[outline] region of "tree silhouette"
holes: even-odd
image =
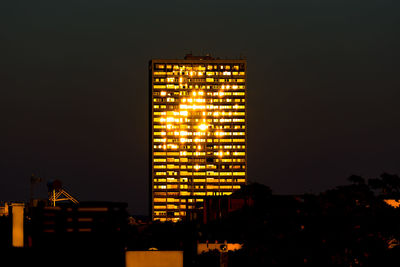
[[[380,178],[372,178],[368,180],[368,185],[371,189],[376,190],[380,190],[380,194],[389,197],[399,197],[400,193],[400,178],[397,174],[393,174],[384,173],[380,175]]]
[[[363,177],[356,175],[352,175],[346,179],[351,182],[353,184],[360,185],[364,185],[365,183],[365,179]]]
[[[381,178],[387,190],[387,193],[399,193],[400,189],[400,177],[397,175],[390,174],[386,173],[381,174]]]

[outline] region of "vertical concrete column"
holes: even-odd
[[[15,247],[23,247],[24,245],[24,203],[13,203],[11,204],[12,210],[12,246]]]

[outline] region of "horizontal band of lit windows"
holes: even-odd
[[[218,95],[217,92],[213,92],[213,91],[218,90],[218,91],[222,89],[224,90],[224,93],[229,93],[229,92],[233,93],[235,92],[239,92],[246,89],[246,86],[242,84],[238,84],[232,83],[228,84],[226,83],[222,84],[214,83],[213,84],[209,83],[206,85],[196,85],[201,89],[206,89],[207,91],[206,95],[210,96],[215,95],[213,96]],[[189,88],[182,88],[183,89],[188,89],[189,91],[194,88],[190,88],[191,87],[189,84]],[[196,88],[195,88],[193,89],[198,89]],[[228,88],[226,87],[229,86]]]
[[[200,111],[201,112],[196,112],[184,110],[182,111],[169,111],[159,112],[157,111],[153,112],[155,118],[163,118],[160,116],[185,116],[183,117],[190,116],[200,116],[204,115],[217,117],[222,116],[220,117],[231,116],[245,116],[246,112],[236,112],[238,111],[233,112],[229,112],[221,111],[222,112],[214,111],[216,112],[208,111],[208,112],[204,114],[204,112]]]
[[[154,185],[153,188],[156,189],[178,189],[178,185],[176,184],[169,184],[167,185]]]
[[[156,75],[176,75],[183,76],[183,75],[192,77],[195,76],[204,76],[202,75],[211,76],[244,76],[246,72],[242,71],[206,71],[205,73],[203,69],[191,70],[180,69],[182,68],[178,69],[175,69],[172,71],[167,72],[163,71],[154,71],[153,74]]]
[[[195,139],[181,138],[177,140],[173,139],[168,139],[169,146],[166,145],[167,139],[162,139],[156,138],[152,140],[155,142],[154,149],[163,149],[174,150],[178,149],[178,147],[182,150],[186,150],[190,149],[190,146],[178,145],[179,142],[183,144],[198,143],[202,143],[206,142],[206,139]],[[221,142],[225,142],[223,141],[219,141],[223,139],[215,139],[214,142],[216,143]],[[201,146],[199,144],[197,150],[204,149],[204,146]],[[207,142],[212,143],[214,139],[207,139]],[[197,146],[192,146],[193,150]],[[233,142],[237,142],[236,141],[233,141]],[[238,142],[240,142],[241,141],[237,141]]]
[[[207,67],[207,70],[217,69],[226,70],[240,70],[243,66],[242,64],[241,66],[236,63],[230,64],[224,63],[210,64],[204,65],[206,64],[186,63],[156,63],[154,66],[155,69],[180,70],[186,70],[191,71],[200,70],[204,71]]]
[[[173,190],[169,192],[166,190],[158,190],[154,189],[153,192],[153,196],[156,197],[160,197],[158,196],[165,197],[165,196],[172,197],[179,197],[180,195],[180,191],[176,190]]]
[[[205,195],[212,196],[229,195],[233,192],[205,192],[204,191]],[[192,194],[191,192],[187,192],[181,191],[180,194],[182,196],[191,196]],[[197,202],[202,202],[205,200],[201,199],[197,199]],[[195,195],[194,193],[193,195]]]
[[[156,129],[165,129],[168,127],[164,124],[153,124],[153,128]],[[172,126],[173,130],[175,128],[179,128],[179,126],[172,125],[174,126]]]
[[[245,109],[245,106],[243,105],[209,105],[208,107],[207,105],[207,110],[213,110],[218,109],[222,110],[231,109]]]
[[[153,103],[162,102],[176,102],[180,100],[172,97],[168,97],[166,98],[153,98]],[[196,102],[204,102],[205,104],[205,99],[196,99],[195,103]]]
[[[219,183],[223,182],[222,183],[226,182],[230,183],[231,182],[244,183],[246,180],[242,178],[238,179],[229,179],[213,178],[206,178],[205,182],[210,183]]]
[[[169,220],[174,221],[175,218],[161,218],[161,216],[167,216],[167,212],[165,211],[155,211],[154,214],[154,220],[158,220],[163,221]],[[173,212],[174,216],[185,216],[186,214],[186,212],[184,211],[180,211],[178,212]],[[179,208],[182,209],[186,209],[186,207],[184,204],[185,208],[181,207]],[[176,218],[177,220],[180,218]]]
[[[153,108],[156,109],[166,109],[166,105],[154,105]]]
[[[156,83],[165,83],[166,82],[166,78],[164,77],[155,77],[154,79],[153,77],[153,82]]]
[[[154,198],[154,202],[167,202],[171,203],[180,202],[180,199],[178,198]]]
[[[223,139],[214,139],[214,142],[226,143],[235,142],[245,142],[245,139],[227,139],[221,138]]]
[[[182,138],[179,140],[178,138],[178,141],[171,139],[159,139],[155,138],[157,139],[153,139],[154,143],[158,143],[169,142],[174,142],[189,143],[193,142],[198,143],[202,143],[206,142],[206,139],[192,139]],[[210,143],[215,143],[222,142],[220,143],[228,142],[245,143],[245,139],[207,139],[207,142]],[[158,153],[154,155],[166,155],[158,152],[157,152]]]
[[[189,103],[205,103],[206,101],[206,99],[204,98],[183,98],[179,99],[181,102],[186,103],[186,102]],[[207,99],[210,100],[212,102],[211,100],[213,99]]]
[[[229,185],[234,184],[241,184],[245,183],[245,179],[227,179],[217,178],[219,179],[213,178],[207,178],[207,185],[208,184],[212,183],[213,184]],[[193,189],[200,189],[204,187],[199,188],[199,186],[197,186],[193,187],[193,184],[180,184],[180,188],[183,189],[188,189],[186,188]],[[192,179],[196,181],[193,181],[194,183],[203,184],[205,183],[205,179]],[[215,179],[211,181],[208,180],[208,179]]]
[[[179,209],[179,206],[177,205],[170,204],[166,205],[154,205],[154,209],[160,210],[171,209]]]
[[[192,180],[195,182],[202,183],[206,182],[209,183],[233,183],[231,182],[237,183],[241,183],[245,182],[245,179],[241,178],[237,178],[235,177],[227,179],[225,178],[219,178],[221,177],[216,178],[218,175],[218,173],[214,173],[214,177],[210,177],[202,179],[196,179]],[[171,178],[165,179],[167,178],[154,178],[153,181],[155,183],[166,183],[170,181],[168,179],[173,179],[174,179],[173,183],[186,183],[188,182],[188,178]],[[236,176],[245,176],[245,172],[241,172],[241,174]],[[232,176],[230,175],[224,175],[227,176]],[[239,172],[235,172],[233,173],[237,173]]]
[[[167,212],[166,214],[166,211],[158,211],[154,212],[154,215],[157,216],[166,216]]]
[[[176,74],[174,75],[168,75],[167,73],[167,77],[172,78],[176,78],[176,80],[170,81],[163,79],[162,78],[157,81],[157,78],[154,79],[155,82],[159,82],[175,83],[179,82],[180,83],[245,83],[245,79],[246,78],[241,75],[232,75],[235,76],[241,76],[239,77],[225,77],[228,75],[208,75],[204,76],[202,72],[201,75],[193,75],[191,76],[186,73],[178,76],[181,76],[179,80]]]
[[[229,102],[227,103],[236,102],[245,102],[245,99],[240,98],[236,98],[232,99],[231,98],[217,99],[213,99],[195,98],[196,99],[188,98],[182,98],[182,99],[171,97],[167,97],[165,98],[153,98],[153,102],[155,103],[158,102],[176,102],[180,101],[183,103],[202,103],[225,102]]]
[[[227,77],[222,73],[214,73],[214,75],[206,75],[209,77],[205,77],[203,72],[198,72],[197,75],[190,75],[190,73],[178,73],[163,75],[165,77],[154,77],[153,80],[154,84],[160,83],[163,84],[173,83],[181,85],[185,84],[184,85],[198,83],[203,84],[207,82],[207,78],[214,78],[214,82],[234,83],[237,82],[243,83],[244,77]],[[212,89],[204,85],[200,85],[203,88]],[[244,75],[236,74],[232,76],[242,76]],[[224,81],[220,81],[219,78],[225,78]],[[237,89],[237,87],[235,88],[233,87],[232,89]],[[200,86],[196,84],[194,85],[196,86]],[[235,79],[228,79],[233,78]]]
[[[168,118],[162,117],[156,117],[152,120],[155,122],[172,122],[181,123],[183,122],[183,118],[167,117]]]
[[[188,79],[179,81],[180,83],[186,82],[211,83],[217,82],[220,83],[244,83],[246,79],[242,78],[231,78],[233,77],[228,78],[214,77],[210,77],[211,76],[221,76],[219,75],[207,75],[207,72],[206,74],[208,77],[204,78],[194,78],[184,77]],[[176,73],[154,72],[154,76],[171,76],[175,75],[176,76],[178,75],[183,76],[183,75],[192,77],[196,75],[191,75],[190,74],[189,72],[184,73],[180,73],[178,74]],[[162,81],[161,79],[155,82],[165,82],[171,83],[175,82],[175,81],[174,77],[169,77],[166,81],[165,79]],[[197,75],[198,76],[203,77],[203,73],[200,74],[202,75]],[[223,74],[222,76],[228,76]],[[177,83],[178,81],[179,80],[176,80]]]
[[[167,75],[167,73],[162,71],[155,71],[154,70],[153,75],[163,75],[161,76]]]
[[[180,176],[206,176],[204,175],[213,176],[233,176],[231,175],[238,176],[244,176],[246,175],[245,172],[217,172],[213,171],[201,172],[194,172],[184,171],[180,171]]]
[[[168,140],[165,138],[156,138],[152,140],[154,141],[152,142],[159,143],[164,143]]]
[[[241,78],[219,78],[207,77],[205,80],[205,82],[209,83],[214,82],[224,83],[228,82],[237,83],[235,82],[240,83],[244,83],[245,81],[245,79]]]
[[[166,166],[164,165],[154,165],[153,168],[156,169],[166,169]]]
[[[174,124],[170,123],[166,124],[153,124],[154,128],[154,132],[159,133],[155,135],[180,135],[185,136],[189,135],[198,136],[208,136],[214,131],[206,131],[208,130],[229,129],[233,129],[237,130],[244,129],[246,128],[245,124],[241,123],[236,123],[236,120],[234,124],[235,125],[231,125],[233,119],[222,119],[224,120],[215,119],[215,122],[212,122],[212,119],[207,119],[205,123],[198,120],[193,122],[192,125],[184,124]],[[202,126],[197,124],[202,123]],[[236,131],[234,132],[240,132]]]
[[[214,136],[218,137],[227,136],[245,136],[244,132],[234,131],[231,132],[226,130],[232,127],[228,126],[223,127],[216,127],[216,129],[223,129],[226,131],[224,132],[219,131],[215,132],[198,132],[176,131],[167,131],[169,132],[161,131],[155,131],[152,133],[156,136],[177,136],[175,137],[182,136],[194,136],[195,138],[196,139],[181,138],[177,138],[176,142],[204,142],[206,141],[201,141],[206,139],[196,138],[196,136]],[[236,131],[238,129],[244,128],[242,127],[236,127]]]
[[[208,71],[204,74],[206,74],[206,76],[212,76],[217,75],[218,77],[218,75],[222,76],[235,75],[245,75],[245,72],[242,71],[242,72],[233,71],[235,72],[226,71],[219,71],[221,72],[215,71]]]
[[[174,96],[165,96],[166,93],[164,91],[160,91],[161,97],[155,97],[153,98],[153,102],[182,102],[183,104],[192,103],[216,103],[221,102],[221,103],[225,102],[226,103],[245,102],[246,99],[242,97],[233,97],[235,98],[227,97],[222,97],[228,94],[227,93],[221,92],[214,92],[214,96],[213,97],[208,93],[207,92],[208,97],[188,98],[184,97],[182,98]],[[158,91],[153,94],[158,95]],[[175,104],[177,103],[170,103],[167,105]]]
[[[190,145],[179,145],[179,149],[180,147],[181,150],[198,149],[202,149],[207,148],[208,152],[212,152],[213,148],[214,150],[219,149],[229,149],[227,150],[234,149],[244,149],[247,147],[244,145],[207,145],[207,147],[206,147],[203,145],[192,145],[188,144]],[[165,145],[166,144],[162,145],[154,145],[154,148],[158,148],[161,149],[165,147],[165,148],[169,148],[169,146],[178,146],[178,145],[175,144],[169,144]],[[161,139],[157,139],[157,143],[159,140]],[[175,147],[174,147],[170,149],[175,149]],[[164,140],[166,139],[162,139],[160,140]]]
[[[223,102],[230,103],[241,102],[245,102],[245,99],[239,98],[234,99],[228,98],[222,98],[220,99],[208,99],[207,102],[210,103],[219,103],[217,102],[225,103]],[[205,102],[207,101],[202,101]]]
[[[153,85],[159,88],[153,88],[153,96],[166,96],[167,94],[165,90],[169,92],[168,95],[171,96],[187,96],[191,94],[195,90],[201,89],[206,91],[203,95],[212,96],[217,96],[221,97],[225,95],[244,96],[245,85],[239,85],[231,83],[230,85],[225,83],[223,84],[208,84],[210,85],[194,84],[195,85],[189,84],[181,84],[177,85],[169,84],[163,84]]]
[[[202,106],[192,105],[180,105],[179,109],[190,109],[195,110],[199,109],[201,110],[208,109],[206,110],[225,109],[245,109],[245,106],[241,105],[242,106],[234,105],[225,105],[221,106],[215,105],[208,105],[207,107],[203,105]],[[166,105],[153,105],[154,109],[167,109],[167,107]],[[170,106],[168,108],[172,109],[176,109],[174,107]]]
[[[216,183],[228,183],[235,182],[240,183],[245,182],[245,179],[241,178],[237,178],[233,177],[228,179],[224,178],[208,177],[209,178],[199,179],[195,179],[195,182],[199,182]],[[187,178],[155,178],[152,180],[156,183],[165,183],[170,181],[176,183],[186,183],[190,180]],[[242,174],[241,172],[241,176],[245,175],[244,171]],[[213,173],[217,175],[214,176],[218,176],[218,173]],[[233,172],[234,174],[238,172]]]
[[[236,105],[238,104],[232,105],[194,105],[196,104],[190,105],[182,104],[178,107],[182,110],[196,110],[200,109],[201,110],[208,109],[206,110],[223,109],[245,109],[245,105]]]
[[[244,145],[213,145],[211,148],[216,149],[245,149],[246,146]],[[209,148],[211,147],[207,146],[207,148]]]
[[[239,162],[243,162],[247,161],[243,158],[226,158],[218,159],[217,157],[216,162],[228,163],[231,162],[236,162],[241,163]]]
[[[207,184],[206,189],[239,189],[242,187],[239,185],[235,185],[231,186],[227,185],[227,186],[222,185],[220,186],[212,185],[208,185]]]
[[[154,158],[157,159],[157,161],[155,161],[153,162],[178,162],[176,163],[183,162],[188,162],[188,158],[183,158],[180,157],[176,158]],[[161,161],[161,160],[165,160],[163,161]],[[160,161],[159,161],[158,160],[160,160]]]
[[[163,116],[167,115],[167,112],[154,112],[153,114],[157,116],[158,115]]]
[[[238,111],[232,112],[227,112],[221,111],[223,112],[214,111],[216,112],[207,112],[207,115],[210,116],[219,117],[219,116],[223,117],[228,116],[244,116],[247,114],[244,112],[236,112]]]
[[[211,87],[209,88],[206,87],[207,89],[220,90],[218,89],[231,90],[241,90],[245,89],[245,85],[241,84],[240,85],[236,84],[215,84],[211,85],[207,85]],[[229,88],[225,87],[228,85],[229,85]]]
[[[245,172],[215,172],[209,171],[208,170],[207,175],[208,175],[212,176],[211,175],[215,176],[219,175],[220,176],[244,176],[246,175]]]
[[[227,179],[217,178],[219,179],[213,178],[209,178],[205,179],[193,179],[193,182],[196,183],[203,183],[207,182],[208,183],[236,183],[245,182],[245,179]],[[242,181],[237,181],[240,180]]]
[[[179,153],[179,156],[205,156],[206,154],[206,152],[202,152],[198,151],[195,152],[181,151],[177,153]]]
[[[202,185],[198,184],[199,185],[194,185],[190,186],[186,185],[180,185],[181,190],[182,189],[189,190],[196,192],[202,192],[207,191],[207,187],[206,185]],[[228,184],[218,184],[218,186],[232,186],[232,183]],[[240,184],[236,184],[236,186],[240,186]],[[224,188],[219,188],[222,189],[226,189]]]
[[[204,189],[204,185],[202,184],[206,183],[203,181],[201,181],[205,179],[193,179],[198,181],[194,181],[193,184],[183,184],[167,185],[167,189],[169,185],[172,189],[179,189],[177,188],[184,189],[188,189],[192,190],[196,189]],[[232,182],[232,179],[225,179],[227,180],[231,180],[231,181],[222,182],[224,181],[215,182],[207,182],[207,184],[216,184],[223,185],[242,184],[246,182],[240,182],[236,181]],[[157,187],[157,185],[154,186]]]
[[[170,171],[162,172],[164,171],[156,171],[155,174],[157,176],[167,176],[165,175],[172,176],[177,176],[178,174],[178,172]]]
[[[163,136],[167,135],[172,136],[207,136],[205,135],[209,136],[212,134],[206,134],[205,132],[201,132],[197,131],[198,132],[178,131],[167,131],[169,132],[163,131],[154,131],[154,133],[153,134],[157,136],[159,135]],[[241,134],[235,134],[238,135],[243,135]],[[195,127],[198,128],[198,126]],[[219,135],[224,135],[222,134],[221,134]],[[227,135],[232,135],[230,134],[229,134]],[[233,135],[235,135],[234,133]]]
[[[188,90],[195,89],[214,90],[218,89],[231,90],[241,90],[245,89],[244,81],[240,82],[240,84],[236,83],[235,79],[229,80],[222,83],[218,83],[218,78],[209,78],[209,83],[206,79],[197,80],[191,79],[189,83],[189,80],[183,77],[179,77],[179,86],[177,83],[173,84],[167,83],[165,78],[157,78],[153,80],[159,84],[153,84],[153,90],[166,89],[181,89]],[[197,82],[202,81],[201,84]]]
[[[224,131],[226,132],[214,132],[213,134],[216,136],[232,136],[230,135],[237,136],[244,136],[245,134],[245,132],[230,132]]]
[[[200,167],[189,165],[158,165],[154,165],[154,169],[194,169],[196,170],[201,169],[205,169],[206,167],[206,166],[198,166]],[[207,169],[215,169],[218,167],[214,165],[215,166],[208,166],[207,165]],[[240,166],[239,167],[240,169]]]
[[[166,136],[194,136],[195,138],[196,139],[189,139],[192,140],[194,142],[202,142],[195,136],[209,136],[216,135],[212,132],[207,132],[209,133],[201,132],[197,132],[177,131],[167,131],[169,132],[161,131],[154,131],[153,134],[158,136],[159,135],[164,136],[168,135]],[[177,137],[177,142],[186,142],[189,140],[179,139]],[[225,132],[228,134],[218,134],[219,136],[228,135],[234,135],[229,132]],[[237,135],[243,135],[241,134],[234,134]],[[225,129],[227,128],[226,126]]]
[[[218,81],[213,81],[211,85],[211,82],[208,82],[207,81],[208,85],[187,83],[183,84],[181,82],[178,86],[178,84],[167,84],[163,83],[159,84],[154,84],[153,87],[153,92],[157,92],[159,90],[175,90],[175,92],[180,89],[179,95],[188,95],[184,92],[189,91],[196,89],[209,90],[224,90],[224,92],[243,90],[245,90],[245,85],[241,84],[236,84],[235,81],[231,81],[221,82],[220,84],[216,83]],[[212,95],[216,96],[215,92],[213,93],[209,93],[205,94],[210,96]],[[236,94],[239,95],[245,95],[243,94]],[[227,83],[229,82],[230,84]]]
[[[212,96],[222,97],[225,96],[245,96],[245,92],[241,92],[233,91],[234,92],[223,90],[225,91],[211,92],[207,92],[207,94],[205,95]],[[232,89],[236,89],[239,87],[234,85],[233,84]],[[215,89],[223,89],[221,88],[212,88]],[[225,87],[224,89],[226,89]]]
[[[246,72],[242,71],[231,71],[227,70],[223,71],[206,71],[199,69],[197,71],[193,70],[187,70],[185,71],[180,69],[179,71],[177,70],[173,71],[173,74],[176,75],[184,75],[192,77],[195,76],[204,76],[202,75],[211,76],[244,76]]]
[[[169,144],[165,145],[165,144],[163,145],[154,145],[153,147],[154,149],[173,150],[177,150],[179,147],[179,145],[173,144]]]
[[[177,183],[179,182],[184,183],[188,182],[188,178],[178,178],[180,179],[176,178],[154,178],[153,181],[156,182],[162,183],[171,182]]]
[[[227,151],[221,152],[222,151],[218,152],[213,152],[213,155],[216,156],[230,156],[228,155],[237,156],[245,156],[245,152],[231,152]]]
[[[203,119],[203,121],[205,120],[210,123],[214,122],[215,123],[244,123],[246,119],[236,118],[230,119],[224,118],[220,119]],[[184,129],[198,129],[198,125],[194,127],[186,124],[184,124],[179,128]],[[186,122],[200,123],[202,121],[199,119],[185,119],[185,123]],[[154,118],[154,122],[156,123],[158,122],[162,122],[160,123],[166,122],[166,118]],[[173,129],[178,129],[177,125],[170,125],[170,127],[167,126],[162,128]],[[174,122],[179,123],[179,119],[175,119],[174,121],[168,121],[173,123]],[[210,124],[208,126],[209,130],[210,128],[214,128],[214,125]],[[199,135],[206,135],[204,134],[196,134]],[[182,117],[180,120],[183,121]]]
[[[186,180],[186,182],[180,182],[180,185],[186,185],[184,184],[191,186],[192,182],[199,183],[216,183],[225,184],[223,183],[232,184],[230,183],[237,184],[241,184],[245,182],[247,180],[242,176],[246,176],[244,174],[242,175],[235,176],[229,175],[219,176],[215,176],[209,177],[211,176],[197,177],[192,177],[189,175],[187,176],[190,177],[191,181],[189,184]],[[167,179],[163,178],[155,178],[153,179],[154,185],[161,185],[159,184],[165,185]],[[182,179],[189,179],[187,178],[179,178]],[[179,183],[175,181],[176,185],[177,184]]]
[[[157,156],[168,156],[166,155],[171,156],[178,156],[180,155],[179,152],[154,152],[154,155]]]
[[[202,143],[206,142],[206,139],[201,139],[195,138],[197,139],[180,138],[179,141],[183,143],[185,142],[189,142]],[[182,153],[181,155],[183,155]]]
[[[206,194],[206,192],[193,192],[193,195],[197,196],[195,195],[201,196],[205,196]]]

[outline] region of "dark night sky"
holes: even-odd
[[[196,1],[167,1],[81,0],[55,1],[7,0],[0,3],[0,200],[27,200],[29,196],[29,177],[33,171],[49,178],[60,178],[72,194],[83,200],[128,201],[131,213],[146,214],[148,206],[147,138],[148,102],[147,63],[151,58],[181,58],[190,51],[197,55],[207,53],[224,58],[237,58],[244,54],[248,60],[248,156],[249,180],[268,184],[275,193],[319,192],[343,183],[351,173],[370,178],[385,172],[400,174],[400,15],[400,1],[373,1],[328,0]]]

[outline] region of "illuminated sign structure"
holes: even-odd
[[[187,216],[189,211],[200,206],[206,196],[229,195],[246,183],[247,175],[247,168],[246,89],[246,60],[224,60],[189,56],[182,60],[164,60],[158,59],[150,61],[150,130],[151,136],[150,147],[151,211],[153,220],[168,221],[177,221]]]

